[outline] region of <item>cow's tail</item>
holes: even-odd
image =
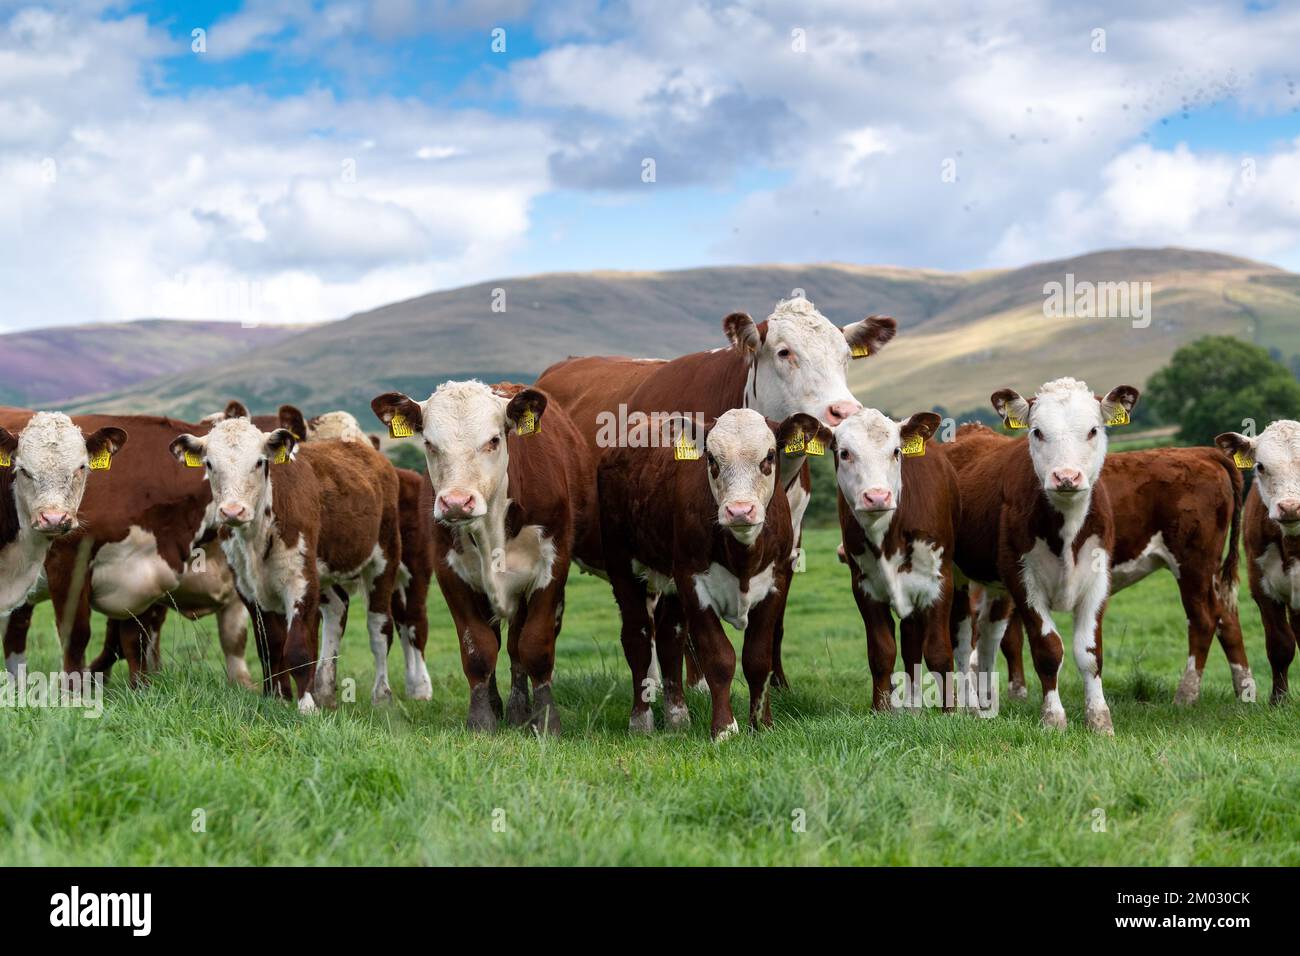
[[[1229,531],[1227,553],[1220,570],[1218,586],[1220,600],[1227,611],[1236,614],[1239,583],[1239,557],[1244,479],[1239,469],[1224,454],[1218,454],[1217,458],[1225,469],[1228,475],[1233,494],[1233,509]]]

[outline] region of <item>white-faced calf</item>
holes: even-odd
[[[1033,399],[1025,399],[1009,388],[993,394],[991,403],[1009,427],[1028,430],[1026,441],[989,444],[986,452],[956,465],[962,505],[962,518],[957,537],[956,563],[963,577],[983,585],[994,595],[1009,593],[1029,633],[1033,660],[1043,688],[1042,723],[1049,727],[1065,727],[1066,717],[1056,686],[1063,648],[1051,613],[1072,612],[1074,621],[1073,656],[1084,686],[1086,724],[1100,733],[1113,733],[1111,715],[1102,690],[1102,621],[1108,597],[1114,534],[1112,509],[1100,477],[1107,452],[1107,423],[1126,419],[1139,398],[1137,388],[1121,386],[1099,399],[1080,381],[1064,378],[1045,384]],[[995,697],[994,668],[1005,624],[981,619],[977,656],[983,692]],[[971,656],[971,631],[963,627],[955,637],[957,670],[966,673]]]
[[[775,427],[755,410],[734,408],[707,425],[683,418],[670,419],[671,440],[656,448],[617,448],[606,451],[598,471],[602,537],[608,573],[622,617],[621,639],[633,676],[633,706],[629,725],[633,731],[653,731],[652,688],[646,684],[654,635],[663,672],[665,723],[674,728],[690,722],[681,687],[684,625],[712,696],[712,736],[718,740],[738,731],[730,703],[730,686],[735,670],[735,654],[721,621],[745,632],[741,663],[750,689],[750,724],[771,724],[769,696],[774,634],[791,578],[794,535],[784,483],[797,480],[809,447],[823,454],[831,433],[813,417],[797,413]],[[654,597],[676,594],[677,620],[649,616]]]
[[[896,653],[893,613],[898,615],[905,669],[902,698],[910,707],[922,704],[921,663],[923,659],[937,680],[944,709],[951,708],[954,698],[952,679],[953,657],[949,618],[952,605],[954,538],[962,511],[956,475],[939,446],[926,446],[941,424],[938,414],[921,412],[897,423],[875,409],[862,409],[835,428],[833,445],[838,489],[838,507],[843,546],[851,570],[853,594],[865,625],[873,686],[872,709],[890,711],[895,696],[892,682]]]
[[[1242,469],[1254,471],[1254,480],[1245,505],[1243,534],[1248,562],[1250,588],[1260,612],[1273,679],[1271,701],[1279,704],[1288,694],[1288,670],[1296,651],[1296,629],[1300,624],[1300,422],[1284,420],[1274,422],[1255,438],[1233,432],[1219,435],[1215,441]]]
[[[515,385],[466,381],[443,383],[424,403],[395,392],[374,398],[372,408],[395,436],[417,437],[423,441],[433,498],[435,571],[453,619],[470,692],[468,728],[493,731],[503,715],[495,675],[502,621],[507,625],[512,679],[504,716],[512,725],[530,724],[545,733],[559,733],[560,721],[552,690],[556,638],[561,626],[565,590],[575,539],[594,518],[594,477],[585,443],[565,413],[540,391]]]
[[[126,431],[113,427],[101,428],[88,437],[64,414],[40,411],[31,417],[16,435],[0,427],[0,614],[6,614],[23,604],[38,579],[53,540],[78,528],[78,514],[86,489],[89,471],[109,468],[112,456],[127,442]]]
[[[172,453],[187,466],[205,468],[221,533],[222,548],[236,576],[237,586],[252,615],[267,692],[288,697],[292,676],[302,712],[335,705],[336,662],[347,590],[359,585],[367,592],[369,636],[377,670],[372,698],[377,703],[390,697],[385,661],[391,633],[390,598],[400,559],[397,480],[390,463],[367,443],[325,441],[300,444],[287,428],[264,433],[246,418],[220,420],[206,436],[181,435],[171,445]]]

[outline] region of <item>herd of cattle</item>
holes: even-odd
[[[1101,398],[1072,377],[1046,383],[1029,399],[1008,388],[993,393],[992,405],[1015,436],[968,423],[940,442],[940,416],[924,410],[898,422],[857,402],[846,385],[849,363],[877,355],[896,334],[895,321],[877,316],[837,328],[804,298],[781,301],[764,323],[737,312],[722,320],[729,346],[672,360],[574,357],[548,368],[533,387],[446,381],[423,402],[395,392],[377,396],[371,406],[392,437],[422,441],[428,475],[396,468],[350,414],[335,411],[310,419],[289,405],[276,416],[253,416],[238,402],[194,425],[158,416],[66,415],[0,407],[0,612],[6,668],[22,672],[33,604],[52,600],[67,673],[85,672],[92,608],[109,619],[103,649],[88,670],[105,676],[120,657],[135,685],[158,667],[161,629],[168,610],[190,618],[214,613],[230,682],[253,687],[244,654],[251,621],[266,693],[295,699],[303,712],[337,705],[336,660],[352,596],[364,591],[377,703],[390,697],[386,662],[395,630],[404,652],[406,695],[428,700],[426,596],[435,576],[447,602],[469,689],[468,727],[490,731],[501,721],[559,732],[552,677],[571,564],[608,579],[621,616],[621,641],[633,675],[631,729],[653,732],[658,690],[668,728],[689,723],[683,687],[701,680],[711,694],[714,738],[737,731],[729,697],[737,659],[722,622],[740,629],[751,724],[771,724],[770,691],[788,684],[781,662],[784,610],[800,558],[801,525],[812,492],[808,456],[833,456],[844,560],[866,632],[874,709],[897,703],[895,617],[903,649],[902,705],[920,706],[922,662],[942,689],[942,707],[996,712],[996,652],[1008,657],[1010,696],[1024,698],[1023,633],[1043,691],[1042,724],[1066,726],[1056,682],[1064,651],[1052,613],[1073,614],[1072,652],[1083,683],[1087,727],[1113,733],[1102,685],[1102,624],[1109,595],[1163,567],[1173,572],[1187,617],[1189,657],[1175,700],[1195,702],[1210,645],[1217,633],[1241,700],[1255,699],[1236,603],[1240,537],[1244,534],[1251,588],[1263,619],[1275,702],[1285,696],[1300,604],[1300,423],[1279,420],[1255,437],[1225,432],[1214,447],[1107,453],[1107,428],[1129,422],[1139,391],[1120,385]],[[494,677],[504,627],[512,684],[504,703]],[[1243,499],[1243,468],[1256,476]]]

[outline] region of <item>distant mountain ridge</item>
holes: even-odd
[[[1300,353],[1300,277],[1272,266],[1218,253],[1174,248],[1115,250],[1012,269],[956,273],[905,268],[835,264],[711,267],[677,271],[561,273],[491,281],[414,298],[290,335],[279,342],[81,399],[76,409],[164,412],[192,419],[238,396],[257,412],[291,401],[309,413],[341,407],[369,421],[369,399],[393,388],[424,396],[446,378],[533,380],[547,365],[568,355],[607,354],[662,358],[725,345],[719,320],[739,308],[763,319],[777,300],[803,291],[834,323],[847,324],[871,313],[891,314],[899,321],[900,334],[880,356],[851,364],[851,383],[863,401],[899,415],[940,405],[952,413],[986,405],[990,392],[1004,384],[1031,391],[1046,380],[1070,373],[1099,389],[1123,382],[1141,385],[1179,346],[1205,334],[1234,334],[1290,354]],[[1152,322],[1141,330],[1124,318],[1062,319],[1044,317],[1044,285],[1070,275],[1089,282],[1151,282]]]

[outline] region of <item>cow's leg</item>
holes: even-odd
[[[772,676],[768,686],[773,690],[787,690],[790,685],[783,668],[781,653],[784,631],[784,616],[788,599],[788,590],[772,595],[773,598],[779,601],[779,606],[774,612],[774,623],[772,633]]]
[[[776,593],[771,595],[750,611],[742,647],[742,667],[749,689],[749,722],[751,727],[756,729],[761,725],[770,727],[772,723],[770,704],[773,668],[774,634],[781,602],[777,598],[784,589],[780,587]]]
[[[510,660],[511,678],[511,688],[505,704],[505,715],[508,725],[518,727],[527,725],[531,721],[532,711],[531,695],[529,689],[529,675],[521,660],[520,645],[524,624],[529,614],[528,606],[522,602],[509,624],[507,635],[507,649]]]
[[[1220,597],[1217,636],[1229,664],[1235,694],[1240,702],[1254,703],[1257,696],[1257,686],[1248,662],[1235,594],[1230,592],[1226,597]]]
[[[1017,581],[1012,590],[1016,610],[1026,628],[1033,662],[1042,687],[1043,697],[1041,712],[1041,723],[1045,728],[1064,729],[1067,725],[1067,718],[1059,696],[1058,683],[1059,670],[1063,659],[1063,645],[1048,610],[1044,608],[1041,612],[1030,604],[1022,585]]]
[[[690,723],[690,717],[684,696],[682,679],[683,659],[685,650],[686,628],[681,604],[675,595],[666,594],[661,596],[654,623],[658,656],[663,676],[663,709],[665,726],[671,730],[687,727]]]
[[[253,605],[249,609],[254,628],[255,641],[263,669],[263,690],[267,696],[288,699],[292,698],[292,691],[286,664],[286,647],[288,631],[287,621],[284,615]]]
[[[1107,603],[1108,575],[1098,575],[1093,586],[1088,589],[1074,608],[1073,656],[1083,684],[1085,705],[1085,720],[1088,729],[1112,737],[1114,733],[1110,710],[1104,696],[1102,683],[1103,645],[1103,618]]]
[[[3,632],[3,645],[6,670],[15,678],[26,672],[26,645],[34,608],[32,604],[24,604],[14,609],[7,615],[0,616],[0,628]]]
[[[142,660],[146,673],[156,673],[162,670],[161,638],[168,611],[167,605],[161,602],[154,605],[138,616],[138,622],[142,630],[143,653]]]
[[[930,608],[922,612],[915,612],[923,617],[923,656],[928,669],[934,677],[942,693],[942,709],[946,712],[952,710],[956,703],[953,678],[954,656],[949,627],[951,612],[951,596],[941,599]],[[944,595],[951,595],[951,582],[947,581],[943,590]]]
[[[484,596],[472,593],[458,578],[448,586],[447,579],[442,579],[455,627],[462,666],[470,688],[469,706],[466,724],[468,730],[489,732],[495,731],[501,718],[500,697],[496,693],[494,702],[496,664],[500,646],[499,632],[488,623],[492,614]]]
[[[990,613],[1006,617],[1006,627],[1001,643],[1001,651],[1007,666],[1008,674],[1007,697],[1013,700],[1027,700],[1028,696],[1023,657],[1024,635],[1023,625],[1009,596],[1002,596],[992,603]]]
[[[321,617],[318,605],[309,591],[308,595],[295,606],[293,617],[288,623],[286,640],[284,646],[284,665],[294,683],[299,712],[305,714],[317,712],[314,688],[319,650],[318,637]]]
[[[217,610],[216,618],[219,641],[225,660],[227,678],[230,683],[252,690],[254,686],[245,657],[249,616],[244,604],[236,599]]]
[[[367,578],[367,626],[375,669],[375,676],[372,691],[372,703],[379,705],[391,701],[392,693],[388,678],[387,657],[392,638],[394,625],[391,606],[392,595],[400,565],[400,545],[395,512],[381,524],[380,546],[384,553],[385,562],[379,574]]]
[[[730,696],[730,687],[735,671],[735,652],[714,611],[701,607],[693,594],[682,592],[685,582],[679,581],[678,592],[683,604],[690,633],[696,645],[704,677],[708,684],[712,700],[711,737],[719,742],[737,733],[739,729],[732,711]]]
[[[1288,617],[1288,610],[1284,605],[1261,593],[1255,594],[1265,634],[1266,650],[1271,666],[1273,679],[1270,703],[1278,704],[1284,701],[1288,694],[1288,670],[1296,652],[1296,639],[1292,624]]]
[[[1007,629],[1011,610],[1011,601],[1002,598],[994,599],[985,591],[977,621],[977,660],[978,668],[975,701],[967,701],[979,707],[981,714],[993,715],[997,713],[999,706],[997,665],[998,653]]]
[[[949,614],[949,632],[954,655],[954,681],[957,706],[964,706],[968,704],[966,691],[973,649],[974,617],[969,589],[967,585],[954,586],[953,598]]]
[[[316,704],[321,707],[332,709],[337,707],[337,665],[349,601],[349,596],[343,588],[335,587],[321,590],[319,612],[321,623],[321,645],[316,670],[313,697]]]
[[[650,706],[655,697],[656,685],[649,675],[652,652],[651,643],[653,621],[649,614],[645,584],[631,572],[630,563],[616,559],[610,560],[611,551],[607,549],[607,569],[621,616],[620,640],[632,675],[632,705],[629,721],[629,731],[636,733],[649,733],[654,731],[654,715]]]
[[[402,644],[405,668],[405,689],[408,699],[424,701],[432,700],[432,685],[425,657],[428,637],[428,625],[427,602],[429,583],[427,578],[413,573],[402,594],[402,611],[398,633]],[[399,592],[394,591],[395,598]]]
[[[556,567],[553,582],[540,592],[534,594],[529,601],[518,644],[519,660],[532,685],[533,697],[532,725],[539,734],[558,735],[561,728],[559,712],[553,696],[553,673],[554,669],[557,622],[569,565],[566,560],[561,567]]]
[[[1187,664],[1174,696],[1174,703],[1181,705],[1195,704],[1199,698],[1204,668],[1219,618],[1217,597],[1212,579],[1208,579],[1194,567],[1185,568],[1178,580],[1180,595],[1188,625],[1188,655]]]

